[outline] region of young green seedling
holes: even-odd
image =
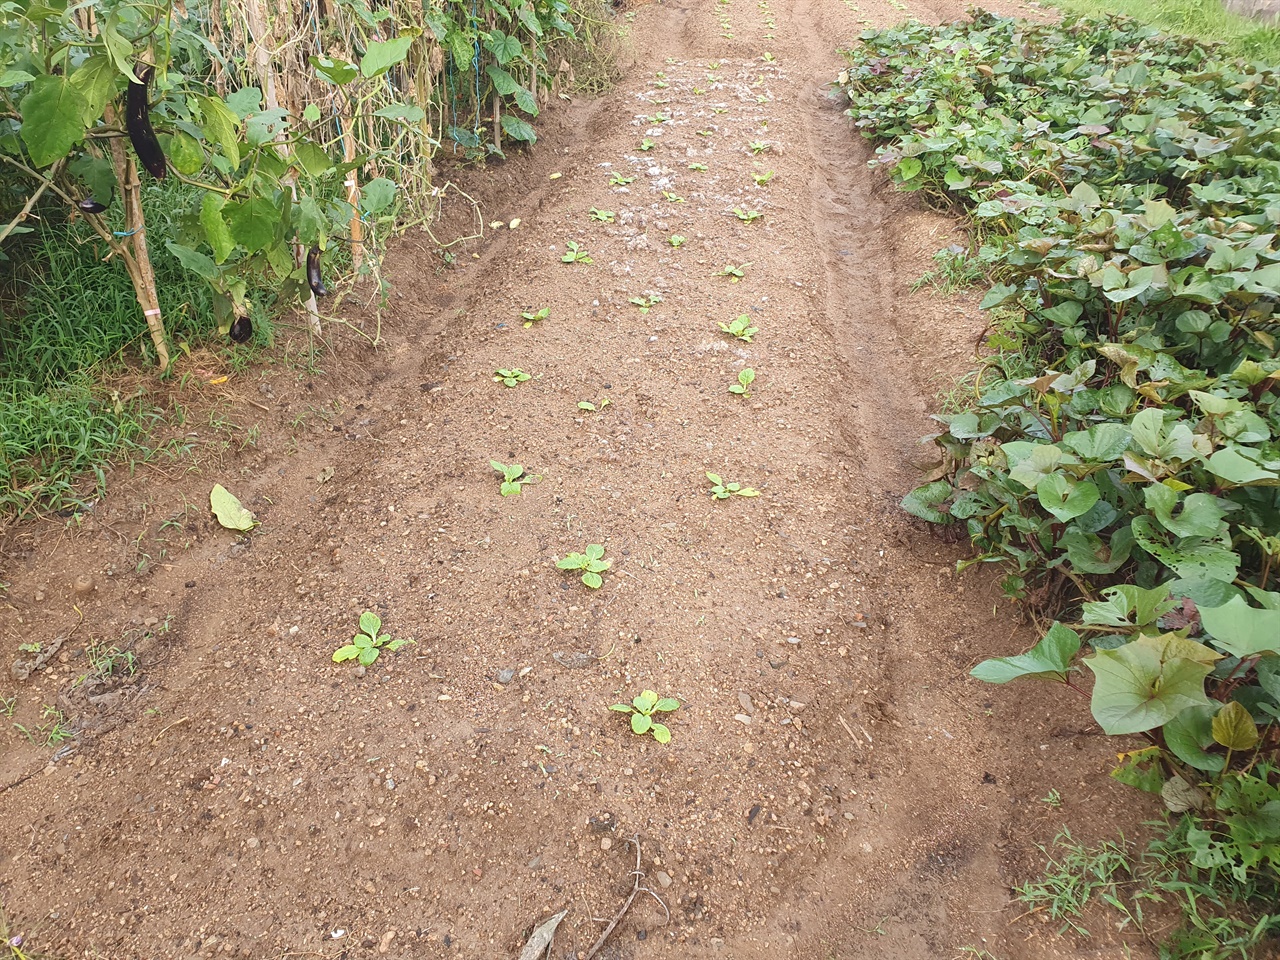
[[[752,338],[757,333],[759,328],[751,325],[750,317],[746,314],[742,314],[727,324],[722,322],[719,324],[721,331],[729,334],[739,340],[749,343],[753,342]]]
[[[713,107],[712,110],[713,114],[723,114],[728,112],[728,108],[724,107]]]
[[[734,215],[741,221],[747,223],[752,222],[763,217],[763,212],[751,210],[749,211],[739,207],[733,210]]]
[[[687,242],[687,238],[679,234],[673,235],[668,239],[669,244],[674,248],[678,248]]]
[[[765,141],[753,141],[747,144],[752,155],[757,155],[770,149],[770,144]]]
[[[656,144],[650,137],[644,137],[639,146],[639,150],[646,152],[650,151]]]
[[[602,560],[606,549],[597,543],[586,546],[584,553],[571,553],[557,562],[557,568],[564,570],[582,570],[581,580],[588,588],[597,589],[602,586],[603,580],[600,574],[609,569],[613,561]]]
[[[567,241],[566,246],[567,252],[560,258],[562,262],[568,264],[579,263],[592,264],[593,260],[586,248],[575,241]]]
[[[758,172],[752,172],[752,178],[757,186],[765,186],[775,175],[774,171],[770,170],[762,173]]]
[[[594,221],[605,223],[611,223],[615,222],[616,217],[614,212],[600,209],[592,207],[589,213],[590,218]]]
[[[536,311],[530,310],[522,312],[521,316],[524,321],[523,327],[527,329],[531,327],[535,323],[547,319],[550,313],[550,307],[542,307]]]
[[[500,491],[501,496],[506,497],[520,494],[523,485],[533,482],[539,478],[526,475],[523,466],[519,464],[513,464],[507,465],[495,460],[489,460],[490,466],[502,476]]]
[[[624,186],[630,184],[635,180],[635,176],[625,176],[618,172],[614,172],[611,177],[609,183],[614,186]]]
[[[724,268],[713,275],[728,277],[731,282],[736,282],[744,277],[746,268],[752,265],[753,262],[747,262],[739,265],[726,264]]]
[[[498,368],[492,378],[495,382],[499,382],[509,388],[513,388],[519,384],[528,381],[532,376],[519,368]]]
[[[671,734],[666,725],[653,721],[653,713],[674,712],[680,707],[679,702],[673,698],[660,698],[655,691],[645,690],[629,703],[620,703],[610,706],[609,710],[630,714],[630,725],[633,733],[637,735],[651,734],[657,742],[664,744],[670,742]]]
[[[707,471],[706,476],[711,482],[710,495],[715,499],[721,500],[728,499],[733,496],[738,496],[751,498],[759,496],[759,491],[751,487],[745,487],[739,482],[724,483],[720,475]]]
[[[383,647],[393,652],[414,641],[410,639],[393,639],[388,635],[379,633],[382,623],[378,615],[368,610],[360,615],[359,622],[360,632],[356,633],[351,643],[340,647],[334,651],[332,658],[335,663],[355,659],[363,666],[369,666],[377,660]]]
[[[606,397],[601,399],[597,404],[589,401],[578,401],[577,408],[585,412],[594,412],[601,411],[612,404],[612,401]]]
[[[636,296],[629,298],[628,302],[637,306],[642,314],[646,314],[650,312],[651,308],[662,301],[661,294],[651,294],[646,297]]]
[[[647,118],[648,123],[659,124],[669,122],[671,118],[668,114],[658,113]]]
[[[761,59],[767,63],[771,63],[776,61],[776,57],[770,52],[766,51],[763,54]]]
[[[662,195],[668,202],[677,203],[682,203],[686,202],[685,199],[673,191],[662,190]]]
[[[738,374],[737,383],[733,384],[728,387],[729,392],[746,397],[750,397],[749,388],[754,381],[756,376],[753,368],[745,368]]]

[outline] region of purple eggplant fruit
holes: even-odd
[[[165,157],[151,124],[148,97],[148,82],[154,69],[148,65],[137,70],[138,83],[130,82],[127,90],[125,124],[130,140],[141,163],[154,178],[162,181],[167,173]]]
[[[328,291],[323,282],[321,271],[321,252],[319,246],[314,246],[309,249],[307,260],[307,276],[310,289],[317,296],[323,297],[327,295]]]
[[[242,344],[246,342],[252,337],[253,331],[251,320],[246,316],[238,316],[230,328],[229,333],[230,338],[234,343]]]

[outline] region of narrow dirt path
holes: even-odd
[[[634,68],[607,98],[569,108],[570,133],[548,138],[484,219],[522,222],[470,250],[443,286],[407,245],[393,262],[397,312],[388,347],[367,365],[339,367],[337,398],[280,400],[265,450],[231,478],[264,522],[246,544],[180,511],[187,547],[141,575],[103,578],[87,599],[41,581],[56,550],[60,573],[119,563],[115,525],[151,533],[177,497],[197,504],[237,460],[129,491],[143,509],[107,508],[80,533],[35,544],[11,577],[18,620],[69,629],[79,608],[95,638],[140,621],[142,680],[124,690],[125,718],[38,771],[50,751],[15,743],[0,765],[0,813],[31,826],[0,837],[0,894],[19,915],[41,917],[74,955],[143,956],[514,956],[534,923],[567,907],[554,956],[581,956],[631,887],[635,837],[652,897],[640,898],[600,957],[952,957],[969,945],[1009,958],[1044,956],[1043,938],[1011,924],[1008,887],[1058,821],[1079,810],[1106,819],[1105,745],[1079,736],[1084,714],[981,688],[964,678],[971,662],[1018,641],[989,581],[953,577],[954,553],[905,520],[895,503],[917,478],[934,379],[962,363],[982,325],[972,302],[907,298],[906,290],[954,228],[898,196],[865,167],[870,154],[822,86],[840,68],[834,46],[904,13],[863,0],[703,0],[641,8],[632,27]],[[378,610],[388,631],[416,642],[360,672],[328,661],[364,609]],[[667,746],[634,735],[608,706],[648,688],[679,700]],[[594,592],[556,567],[557,558],[599,543],[612,565]],[[26,707],[60,696],[83,668],[77,653],[21,691]],[[534,482],[504,498],[489,460],[522,464]],[[712,500],[706,471],[759,490],[759,497]],[[759,330],[746,342],[719,329],[742,314]],[[515,366],[531,378],[507,389],[493,375]],[[727,390],[747,367],[757,375],[745,397]],[[919,4],[908,11],[932,19],[959,12]],[[1067,797],[1061,812],[1039,802],[1053,787]],[[572,241],[591,261],[563,262]]]

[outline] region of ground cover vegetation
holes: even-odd
[[[1170,956],[1235,956],[1280,931],[1280,774],[1280,593],[1275,582],[1280,533],[1280,76],[1273,67],[1231,59],[1222,50],[1121,19],[1071,19],[1046,27],[979,13],[972,22],[939,28],[914,23],[865,34],[839,78],[859,130],[879,143],[877,161],[900,186],[964,211],[993,281],[981,304],[989,312],[988,355],[960,409],[937,415],[942,466],[903,501],[906,510],[933,523],[963,525],[977,549],[972,561],[1006,565],[1006,593],[1032,599],[1054,622],[1031,651],[978,664],[973,676],[996,684],[1032,676],[1089,698],[1094,718],[1107,734],[1141,736],[1146,746],[1125,749],[1114,777],[1161,796],[1175,817],[1151,869],[1133,870],[1141,888],[1179,903],[1187,922],[1162,948]]]
[[[6,6],[0,42],[0,332],[0,512],[10,515],[74,504],[101,487],[101,461],[133,443],[141,455],[147,405],[97,388],[107,364],[141,339],[142,354],[167,374],[173,358],[218,334],[237,344],[271,342],[271,318],[300,307],[317,334],[335,275],[378,278],[377,248],[393,230],[429,223],[450,185],[436,178],[433,157],[481,159],[533,141],[540,105],[570,82],[573,64],[584,64],[585,81],[604,77],[593,60],[603,25],[593,0],[571,8],[567,0],[445,0],[415,5],[342,0],[318,15],[307,6],[243,0],[219,5],[102,0],[85,4],[23,4]],[[96,467],[98,484],[77,484],[84,469]]]
[[[1280,31],[1274,23],[1270,24],[1228,10],[1220,0],[1110,0],[1104,3],[1099,0],[1052,0],[1052,5],[1070,14],[1093,16],[1120,15],[1130,17],[1165,30],[1220,44],[1230,53],[1243,58],[1261,60],[1271,64],[1280,63]]]

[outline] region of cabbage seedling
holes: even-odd
[[[672,737],[670,731],[664,724],[653,721],[653,714],[678,710],[680,703],[673,698],[659,698],[656,692],[649,690],[644,690],[629,703],[620,703],[610,706],[609,710],[629,714],[632,732],[637,735],[651,734],[656,741],[663,744],[668,743]]]
[[[602,560],[606,549],[597,543],[586,546],[584,553],[571,553],[557,562],[557,568],[564,570],[583,570],[581,580],[588,588],[597,589],[602,586],[603,580],[600,574],[609,569],[613,561]]]
[[[359,618],[360,631],[353,638],[351,643],[338,648],[331,657],[335,663],[355,659],[363,666],[369,666],[377,660],[383,647],[393,652],[414,641],[410,639],[393,639],[388,635],[379,633],[382,623],[378,615],[370,611],[364,611]]]

